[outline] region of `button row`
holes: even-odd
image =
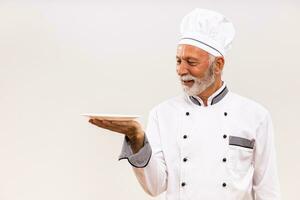
[[[186,116],[189,116],[191,114],[188,112],[186,112]],[[227,116],[229,114],[226,112],[224,112],[224,116]]]
[[[187,135],[183,135],[183,139],[187,139]],[[225,135],[224,133],[223,138],[226,139],[227,137],[226,133]]]
[[[186,185],[185,181],[184,183],[183,181],[181,184],[182,187],[185,187]],[[222,187],[226,187],[227,185],[224,181],[222,184]]]
[[[181,184],[182,187],[185,187],[186,185],[185,181],[184,183],[183,181]],[[222,184],[223,187],[226,187],[227,185],[224,181]],[[183,162],[187,162],[188,159],[187,158],[183,158]],[[183,139],[187,139],[187,135],[183,135]],[[224,133],[223,138],[226,139],[227,137],[226,133],[225,135]],[[225,162],[228,160],[225,158],[223,158],[222,161]],[[191,114],[188,112],[186,112],[186,116],[188,116]],[[226,116],[229,114],[226,112],[224,112],[224,116]]]
[[[222,160],[224,163],[228,161],[226,160],[228,159],[224,158]],[[226,187],[227,184],[224,182],[222,184],[223,187]],[[225,135],[224,133],[223,138],[226,139],[227,137],[226,133]],[[224,112],[224,115],[227,116],[227,112]]]

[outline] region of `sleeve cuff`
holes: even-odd
[[[152,152],[152,150],[147,137],[145,133],[144,140],[144,142],[143,147],[136,153],[134,155],[130,146],[129,140],[127,136],[125,136],[121,153],[118,160],[127,159],[130,164],[134,167],[139,168],[143,168],[147,166],[150,160]]]

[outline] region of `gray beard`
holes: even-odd
[[[204,77],[200,79],[195,77],[191,75],[185,75],[180,77],[181,80],[194,80],[194,84],[190,87],[186,86],[182,84],[182,85],[184,92],[190,96],[196,96],[202,93],[203,92],[215,82],[215,78],[213,68],[213,64],[212,64],[206,73]]]

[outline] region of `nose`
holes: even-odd
[[[176,70],[178,75],[181,76],[188,74],[188,71],[184,63],[182,61],[178,66],[177,64],[177,69]]]

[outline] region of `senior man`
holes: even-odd
[[[152,196],[156,196],[166,191],[166,198],[172,200],[280,200],[280,195],[276,164],[276,159],[271,118],[267,110],[256,102],[231,92],[222,79],[222,73],[225,61],[225,54],[230,47],[235,34],[234,26],[227,18],[217,12],[201,9],[195,9],[184,17],[181,24],[181,36],[178,46],[176,58],[177,62],[177,73],[183,86],[184,94],[161,103],[150,112],[147,129],[145,133],[137,121],[113,121],[90,119],[91,123],[100,127],[125,134],[122,152],[119,159],[127,159],[132,166],[137,179],[145,191]]]

